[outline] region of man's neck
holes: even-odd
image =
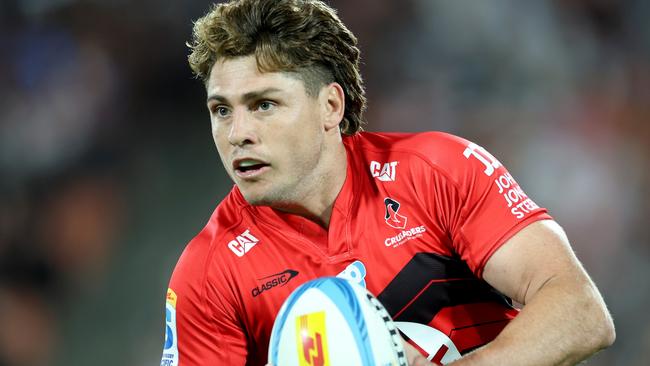
[[[302,195],[304,198],[294,204],[288,204],[272,207],[277,210],[302,216],[317,223],[327,230],[329,226],[335,202],[345,182],[347,173],[347,154],[344,146],[341,142],[336,148],[331,157],[332,161],[324,161],[325,171],[317,173],[318,177],[314,177],[311,189],[307,189]]]

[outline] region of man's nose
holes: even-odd
[[[257,143],[258,140],[255,128],[255,121],[245,111],[235,111],[232,120],[228,137],[229,142],[234,146],[240,146]]]

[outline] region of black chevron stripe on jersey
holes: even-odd
[[[446,307],[466,304],[486,302],[496,302],[511,308],[511,300],[494,289],[490,285],[474,276],[465,263],[457,259],[446,257],[431,253],[417,253],[412,258],[377,297],[396,321],[408,321],[426,324],[430,322],[440,310]]]

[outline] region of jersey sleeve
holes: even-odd
[[[180,366],[225,365],[242,366],[246,364],[247,350],[247,339],[232,304],[229,304],[225,289],[208,276],[207,267],[211,256],[197,243],[191,242],[181,256],[170,281],[166,304],[166,334],[161,366]],[[194,241],[201,240],[199,235]]]
[[[433,204],[438,207],[436,211],[445,223],[450,236],[453,249],[478,277],[482,276],[483,268],[493,253],[513,235],[535,220],[551,219],[545,208],[540,207],[526,195],[512,176],[496,158],[484,149],[476,144],[456,136],[436,132],[433,138],[435,142],[426,148],[428,157],[435,167],[433,180],[434,184]]]

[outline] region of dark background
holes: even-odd
[[[193,79],[186,61],[192,22],[210,8],[207,1],[162,1],[0,0],[0,365],[158,365],[164,337],[164,298],[170,273],[186,242],[202,228],[215,206],[231,187],[212,142],[202,83]],[[600,288],[614,316],[618,334],[617,344],[588,362],[592,365],[643,365],[650,356],[650,224],[650,120],[650,3],[642,0],[490,1],[393,0],[330,1],[360,41],[369,102],[367,130],[385,131],[443,130],[469,138],[499,157],[531,197],[548,210],[565,227],[578,255]]]

